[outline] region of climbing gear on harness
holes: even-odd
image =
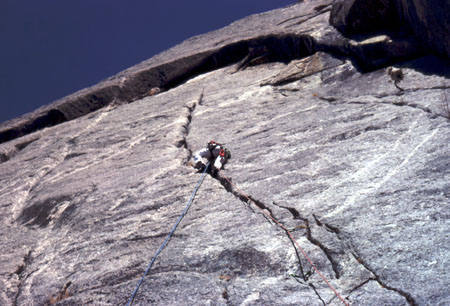
[[[153,257],[148,266],[144,274],[137,285],[128,302],[126,306],[131,306],[140,287],[151,268],[157,257],[167,245],[170,239],[174,233],[177,227],[189,209],[197,192],[203,181],[210,163],[207,163],[203,172],[195,187],[187,204],[181,214],[164,241]]]

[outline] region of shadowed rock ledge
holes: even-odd
[[[179,215],[200,175],[185,164],[210,138],[228,144],[233,157],[217,179],[207,176],[191,208],[166,249],[160,255],[136,297],[135,304],[227,305],[256,304],[309,305],[342,304],[314,271],[286,234],[291,233],[325,276],[351,305],[444,305],[449,299],[448,251],[449,156],[449,63],[442,50],[434,47],[432,32],[442,33],[446,27],[432,30],[425,27],[442,24],[439,12],[417,10],[417,16],[433,16],[422,30],[401,27],[397,21],[382,23],[385,18],[399,15],[400,4],[420,6],[418,1],[310,1],[241,19],[222,29],[192,38],[177,46],[104,81],[0,126],[0,226],[2,253],[0,260],[0,305],[47,304],[125,304],[151,258]],[[278,228],[262,211],[266,211],[285,226],[287,231]],[[239,190],[222,178],[229,177]],[[408,18],[415,17],[410,6]]]

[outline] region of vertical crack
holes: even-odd
[[[314,285],[315,284],[309,283],[304,283],[298,280],[297,276],[291,275],[297,282],[305,286],[307,286],[312,289],[317,296],[320,301],[321,301],[322,305],[327,305],[327,304],[320,295],[318,291]]]
[[[325,305],[326,305],[325,301],[322,298],[315,287],[312,283],[307,284],[309,285],[318,297],[324,306]]]
[[[230,305],[230,297],[227,289],[225,288],[222,293],[222,298],[226,301],[226,305]]]
[[[22,292],[22,289],[25,283],[29,276],[35,272],[36,271],[33,271],[28,274],[26,274],[26,270],[31,263],[32,259],[32,250],[29,250],[27,254],[23,257],[23,262],[17,269],[14,273],[18,276],[19,282],[16,295],[15,295],[13,304],[14,306],[18,305],[18,299]]]
[[[204,93],[204,89],[203,89],[199,97],[196,102],[195,102],[190,105],[189,104],[185,105],[186,110],[187,108],[186,120],[184,124],[182,126],[181,135],[181,139],[177,141],[175,145],[179,148],[183,147],[187,152],[187,156],[183,162],[183,164],[187,165],[191,158],[192,158],[193,152],[190,145],[188,144],[187,137],[189,136],[190,128],[192,122],[193,114],[197,106],[202,104]]]
[[[286,234],[294,249],[299,266],[299,271],[300,269],[301,276],[304,282],[307,283],[309,279],[313,272],[310,270],[305,273],[305,270],[302,263],[300,255],[295,245],[295,244],[287,233]],[[291,275],[298,281],[296,277],[298,276],[296,275]]]
[[[52,305],[56,304],[61,301],[70,297],[71,293],[69,290],[69,288],[72,284],[72,282],[71,281],[67,281],[65,284],[59,291],[56,295],[50,297],[46,304]]]

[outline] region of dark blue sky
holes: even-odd
[[[254,13],[262,12],[298,2],[294,0],[196,0],[192,1],[128,0],[76,0],[72,1],[50,0],[0,0],[0,122],[16,117],[78,90],[96,83],[118,72],[142,61],[192,36],[220,28],[236,20]]]

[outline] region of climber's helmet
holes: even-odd
[[[217,143],[213,140],[212,140],[207,144],[207,148],[211,151],[217,146]]]

